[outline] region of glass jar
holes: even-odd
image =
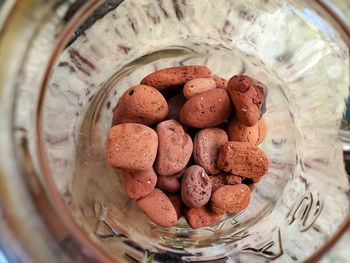
[[[1,89],[1,115],[0,230],[0,245],[9,261],[60,262],[158,261],[163,262],[198,261],[288,262],[318,259],[345,230],[349,224],[349,180],[344,166],[348,159],[347,115],[342,119],[349,88],[349,29],[350,5],[342,1],[256,0],[243,1],[223,0],[213,2],[196,0],[56,1],[27,0],[7,2],[2,4],[0,54],[3,62],[0,69]],[[268,175],[256,186],[249,209],[241,213],[229,215],[215,225],[197,230],[191,230],[184,221],[172,228],[161,228],[151,223],[134,204],[125,198],[119,172],[106,166],[104,154],[106,134],[111,124],[112,110],[124,90],[139,82],[140,78],[155,69],[175,65],[188,65],[193,64],[207,65],[216,73],[228,78],[235,74],[250,74],[268,84],[269,94],[265,119],[269,133],[263,147],[270,159],[271,165]]]

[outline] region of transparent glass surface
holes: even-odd
[[[348,199],[349,183],[344,169],[342,148],[337,135],[348,92],[349,80],[348,48],[330,25],[300,1],[291,2],[269,1],[177,1],[128,1],[124,2],[90,27],[64,50],[54,71],[43,104],[43,139],[52,174],[59,189],[77,220],[110,255],[142,259],[146,254],[162,261],[172,257],[187,260],[209,260],[229,256],[237,260],[258,260],[257,256],[283,261],[304,260],[313,253],[335,232],[348,213],[349,203]],[[241,213],[226,216],[220,223],[197,230],[190,229],[184,220],[173,228],[162,228],[150,222],[135,203],[125,196],[120,172],[106,165],[105,148],[107,133],[111,126],[112,110],[125,90],[139,83],[144,76],[155,70],[176,65],[207,65],[215,74],[228,78],[236,74],[248,74],[265,83],[269,89],[265,119],[269,134],[262,147],[269,156],[271,164],[269,172],[255,188],[249,208]]]
[[[189,0],[128,0],[124,1],[107,1],[85,21],[65,45],[62,51],[55,45],[56,55],[42,67],[40,76],[34,74],[20,85],[15,98],[14,117],[16,136],[32,138],[25,147],[32,166],[28,167],[39,174],[38,184],[43,184],[48,197],[53,202],[63,199],[65,204],[56,209],[59,218],[67,213],[71,214],[77,228],[82,228],[84,235],[101,251],[117,262],[177,262],[182,261],[249,262],[265,262],[269,260],[279,262],[302,262],[320,250],[337,232],[349,214],[349,179],[344,167],[343,144],[340,140],[339,133],[349,91],[349,50],[339,31],[325,14],[319,11],[319,5],[315,1],[245,0],[219,0],[215,1]],[[269,135],[261,146],[268,155],[271,165],[268,173],[255,187],[249,207],[243,213],[226,215],[219,223],[193,231],[183,219],[173,228],[162,228],[152,223],[133,201],[127,199],[119,171],[108,166],[105,157],[106,136],[112,122],[112,112],[123,92],[131,86],[138,84],[146,74],[173,65],[207,65],[215,74],[228,78],[236,74],[248,74],[268,85],[267,111],[264,117]],[[35,47],[26,58],[33,64],[26,69],[30,77],[31,68],[40,68],[42,61],[33,59],[44,52],[47,42],[53,41],[46,36],[59,28],[61,19],[67,19],[67,4],[57,10],[58,17],[51,22],[31,44]],[[66,249],[69,244],[66,232],[57,227]],[[93,252],[82,249],[86,256]],[[40,82],[43,86],[31,85]]]

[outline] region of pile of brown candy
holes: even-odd
[[[216,222],[226,213],[236,213],[248,208],[252,186],[256,183],[267,173],[269,166],[268,158],[258,146],[266,137],[266,126],[261,118],[265,110],[267,90],[263,84],[247,76],[242,75],[232,77],[229,81],[213,75],[206,66],[181,66],[159,70],[145,77],[139,85],[130,88],[123,94],[114,110],[113,125],[108,134],[107,149],[108,165],[121,169],[126,193],[129,198],[135,200],[140,208],[145,212],[154,223],[164,227],[175,226],[183,214],[191,228],[199,228]]]

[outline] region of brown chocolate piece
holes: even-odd
[[[185,211],[185,217],[187,222],[191,228],[196,229],[198,228],[207,226],[219,221],[223,215],[223,213],[219,214],[217,214],[209,210],[208,208],[204,207],[200,207],[198,208],[187,208]]]
[[[211,78],[215,81],[217,89],[218,88],[220,88],[227,89],[228,81],[226,79],[216,76],[212,76]]]
[[[171,193],[175,193],[179,191],[181,186],[180,185],[180,181],[182,176],[186,169],[184,169],[184,170],[177,174],[169,176],[159,176],[158,179],[157,184],[157,188],[158,188],[165,192]]]
[[[231,114],[232,108],[231,102],[227,93],[225,89],[214,89],[191,97],[183,106],[180,111],[180,121],[184,124],[191,127],[200,128],[207,128],[216,126],[222,124],[229,116]]]
[[[231,78],[228,84],[227,90],[234,105],[236,110],[236,116],[239,122],[246,126],[250,127],[255,125],[261,117],[261,108],[264,104],[267,93],[267,89],[265,85],[254,79],[247,76],[242,75],[238,75]]]
[[[152,87],[144,85],[138,85],[129,89],[123,94],[114,110],[113,121],[114,125],[124,123],[138,123],[146,125],[152,125],[159,122],[163,120],[167,117],[168,113],[168,105],[165,99],[160,92],[156,89]]]
[[[260,177],[266,174],[268,170],[269,166],[269,162],[267,157],[265,153],[259,148],[248,143],[242,142],[234,142],[232,141],[225,144],[222,148],[219,155],[217,163],[219,168],[224,171],[228,173],[248,178],[253,178]]]
[[[193,165],[186,170],[183,176],[181,184],[181,196],[183,201],[186,206],[191,207],[201,207],[206,204],[209,200],[211,195],[212,187],[211,181],[206,173],[203,168],[197,165]]]
[[[173,205],[177,214],[177,218],[178,220],[182,217],[183,213],[183,203],[180,194],[169,194],[167,195],[169,199]]]
[[[108,134],[107,147],[107,160],[108,164],[116,168],[131,171],[144,171],[149,170],[152,166],[156,157],[158,145],[158,138],[156,132],[152,129],[142,124],[130,123],[116,125],[111,128]]]
[[[177,87],[184,84],[188,81],[192,79],[199,78],[206,78],[211,76],[211,72],[210,69],[204,66],[180,66],[176,67],[173,67],[160,70],[152,73],[145,77],[141,82],[141,84],[152,86],[161,91],[170,88]]]
[[[227,133],[229,137],[230,141],[247,142],[253,145],[259,145],[264,139],[266,135],[266,128],[263,120],[262,119],[258,121],[258,123],[251,127],[248,127],[242,124],[236,119],[231,119],[228,124]]]
[[[248,207],[250,199],[251,192],[248,186],[244,184],[237,184],[235,185],[226,185],[221,187],[213,193],[210,201],[211,209],[216,213],[226,213],[224,212],[233,213],[237,213],[243,210]]]
[[[170,120],[161,122],[157,125],[156,129],[157,135],[158,133],[159,144],[157,157],[155,165],[155,169],[158,175],[166,176],[173,175],[183,170],[186,166],[191,156],[193,149],[193,145],[192,141],[190,137],[184,130],[181,124],[175,120]]]
[[[146,171],[140,171],[134,172],[122,171],[122,175],[124,179],[124,185],[125,191],[128,197],[131,199],[135,200],[139,199],[148,195],[152,192],[155,187],[157,180],[157,176],[154,171],[152,167],[151,169],[150,169]]]
[[[149,195],[137,201],[138,206],[144,211],[153,222],[160,226],[165,227],[170,227],[176,225],[177,221],[177,214],[175,209],[172,203],[168,197],[159,189],[155,188]]]
[[[228,142],[228,137],[225,131],[221,129],[217,128],[206,128],[208,129],[203,129],[198,132],[195,137],[193,145],[193,155],[196,163],[204,168],[205,171],[209,174],[216,174],[221,173],[217,166],[217,159],[222,146]]]
[[[212,90],[216,88],[216,84],[214,80],[211,78],[196,78],[198,79],[193,79],[185,83],[183,90],[183,95],[187,98],[189,98],[195,95],[197,95],[207,91]]]

